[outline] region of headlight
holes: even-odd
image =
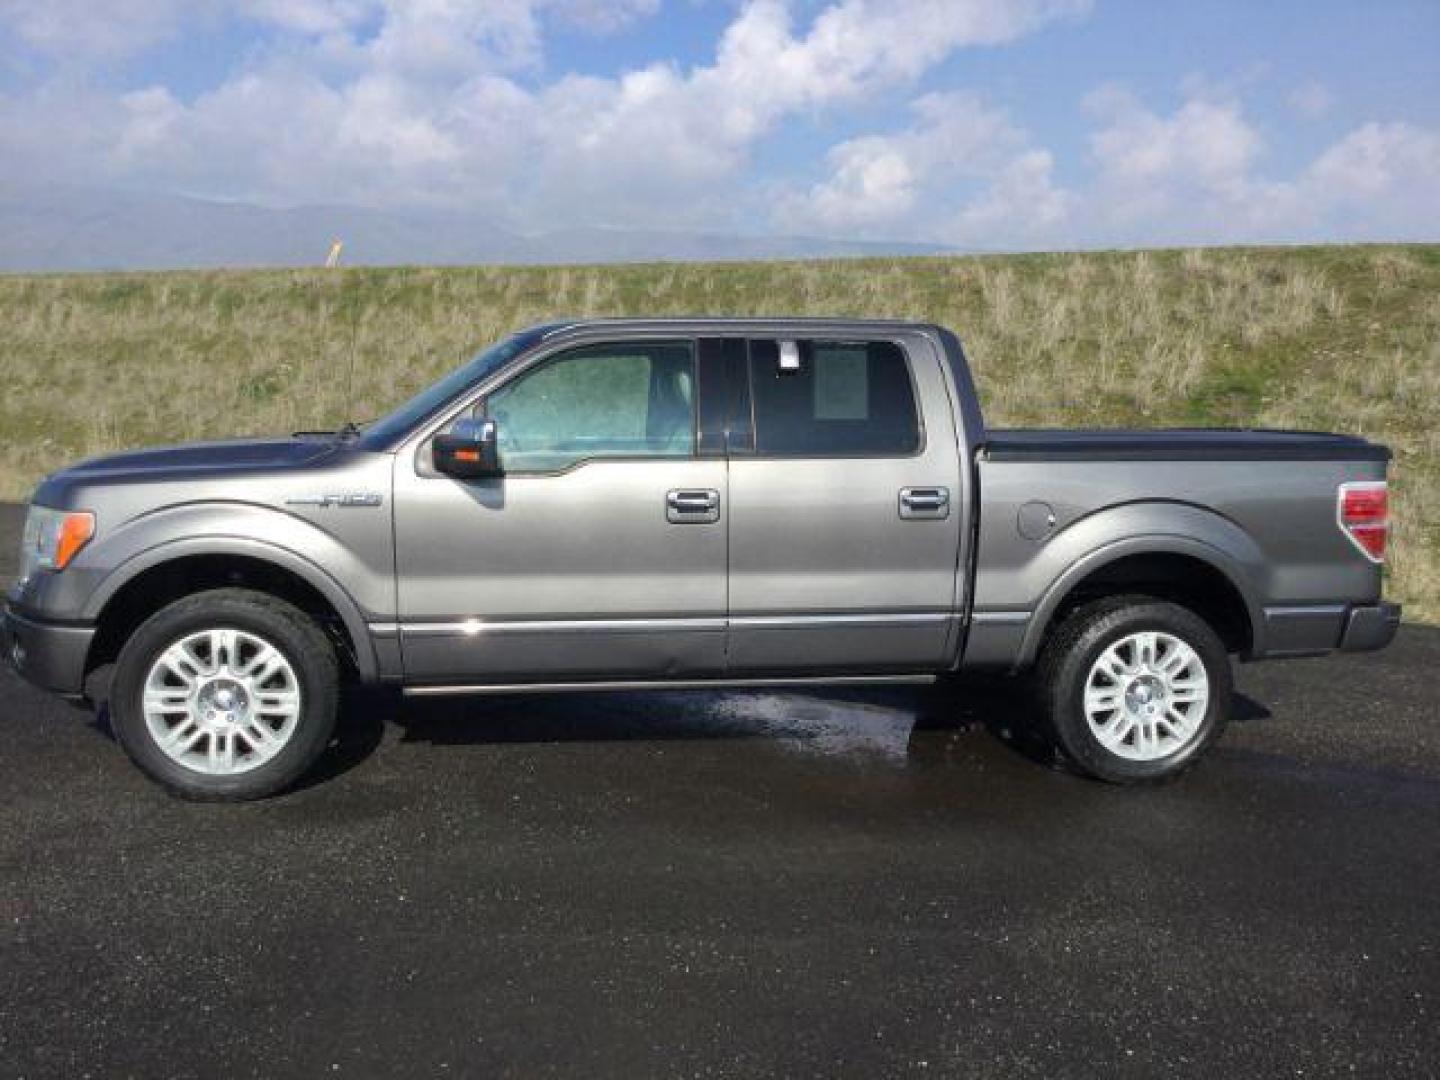
[[[94,535],[96,519],[92,513],[84,511],[63,511],[33,505],[29,511],[24,528],[20,561],[20,578],[23,582],[39,570],[54,571],[63,570]]]

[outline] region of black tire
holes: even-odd
[[[125,752],[141,770],[176,796],[200,801],[239,801],[257,799],[285,790],[301,777],[331,742],[338,707],[340,670],[334,646],[319,624],[294,606],[268,594],[236,587],[201,592],[170,604],[145,621],[126,642],[116,663],[109,701],[112,729]],[[152,666],[167,648],[187,635],[214,628],[238,630],[257,635],[280,652],[293,668],[300,693],[300,712],[292,734],[276,755],[245,772],[217,776],[191,768],[167,755],[152,737],[143,712],[144,687]]]
[[[1042,650],[1037,667],[1037,687],[1050,732],[1059,750],[1077,769],[1095,778],[1118,784],[1154,783],[1171,779],[1195,764],[1220,736],[1228,722],[1233,694],[1233,679],[1229,657],[1221,639],[1207,622],[1185,607],[1141,594],[1105,598],[1077,608],[1051,633]],[[1106,747],[1092,730],[1085,713],[1085,688],[1092,666],[1110,646],[1134,633],[1158,631],[1180,639],[1198,655],[1208,680],[1208,705],[1191,738],[1173,752],[1153,760],[1132,760]]]

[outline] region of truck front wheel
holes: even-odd
[[[1038,662],[1038,685],[1053,736],[1066,757],[1084,773],[1114,783],[1145,783],[1174,777],[1195,762],[1219,737],[1228,719],[1233,688],[1230,661],[1221,639],[1205,621],[1186,607],[1144,596],[1120,596],[1096,601],[1072,611],[1049,637]]]
[[[329,744],[337,712],[339,669],[334,647],[316,622],[287,602],[252,590],[226,588],[197,593],[162,608],[135,631],[118,656],[110,698],[111,722],[118,741],[141,770],[179,796],[205,800],[246,800],[274,794],[295,782]]]

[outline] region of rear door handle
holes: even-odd
[[[950,497],[948,489],[943,487],[908,487],[901,489],[899,497],[899,516],[903,519],[946,519],[949,514]]]
[[[675,489],[668,492],[666,498],[666,512],[667,522],[678,524],[702,524],[718,522],[720,514],[720,499],[718,491],[711,489]]]

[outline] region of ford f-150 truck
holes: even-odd
[[[1387,531],[1387,449],[1359,438],[1313,433],[1236,430],[1091,431],[987,430],[959,339],[945,328],[908,322],[780,319],[650,319],[567,322],[533,327],[497,344],[379,421],[331,432],[142,450],[91,460],[51,475],[35,491],[24,534],[21,573],[5,603],[6,654],[33,683],[83,699],[97,669],[107,669],[110,724],[138,767],[178,795],[216,800],[262,797],[294,783],[330,742],[343,681],[396,684],[415,695],[930,681],[984,668],[1031,675],[1049,738],[1078,771],[1112,782],[1149,782],[1179,773],[1220,736],[1232,701],[1231,655],[1248,660],[1384,647],[1397,631],[1399,608],[1380,599]]]

